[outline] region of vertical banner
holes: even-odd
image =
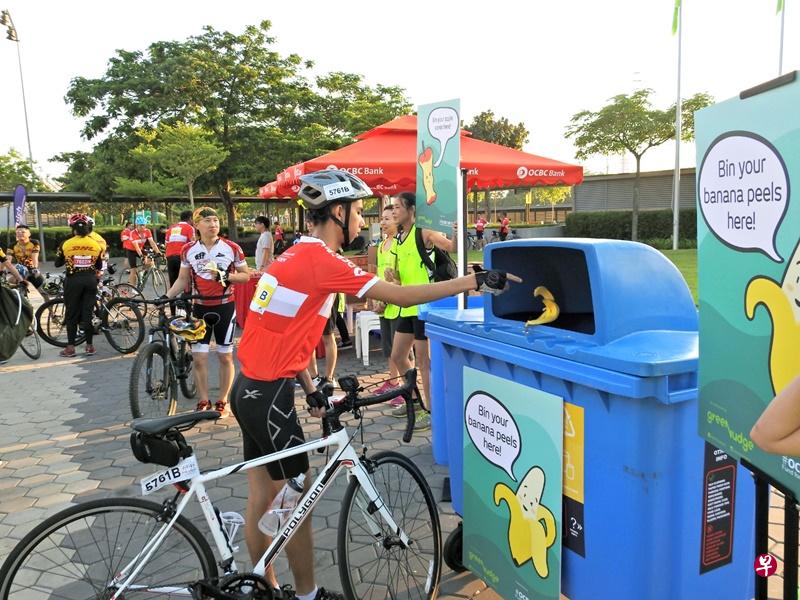
[[[584,509],[584,455],[585,441],[584,418],[584,408],[574,404],[564,402],[564,435],[563,458],[563,504],[564,538],[563,545],[585,558]]]
[[[451,236],[453,224],[457,221],[458,204],[462,201],[458,194],[460,175],[460,102],[458,99],[418,106],[417,129],[416,176],[417,185],[416,222],[419,227],[439,231]]]
[[[751,91],[697,112],[696,118],[699,300],[700,310],[699,433],[709,442],[735,459],[745,459],[800,496],[800,472],[793,457],[769,455],[754,446],[748,433],[773,397],[800,373],[800,204],[792,199],[800,177],[800,119],[796,110],[800,100],[800,81],[777,86],[773,81],[758,87],[764,91]]]
[[[706,442],[705,447],[703,487],[703,503],[701,533],[700,574],[704,573],[732,562],[737,463],[723,451]]]
[[[15,225],[20,225],[22,224],[27,225],[25,211],[25,205],[27,196],[26,187],[20,184],[15,187],[13,199]]]
[[[493,588],[504,599],[559,600],[561,579],[562,489],[562,457],[564,433],[564,407],[560,397],[473,369],[464,367],[464,469],[463,564]]]

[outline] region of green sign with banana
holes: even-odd
[[[522,600],[558,600],[560,594],[562,530],[562,465],[564,430],[564,408],[562,398],[477,370],[464,367],[464,471],[463,564],[493,588],[503,598]]]
[[[750,438],[750,430],[774,397],[800,374],[800,204],[792,199],[795,186],[800,183],[800,127],[795,117],[800,99],[800,82],[781,85],[776,83],[704,109],[696,114],[699,300],[700,309],[699,430],[703,438],[736,458],[744,459],[800,495],[800,472],[792,467],[790,457],[764,453]]]

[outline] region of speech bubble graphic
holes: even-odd
[[[479,391],[474,393],[468,398],[465,409],[465,423],[469,436],[476,448],[483,457],[506,472],[512,480],[518,481],[513,472],[513,466],[520,454],[522,442],[518,427],[512,416],[501,402],[485,392]]]
[[[444,156],[447,142],[458,134],[459,130],[459,120],[457,111],[450,107],[439,107],[432,110],[428,118],[428,130],[430,135],[439,141],[440,145],[440,155],[438,159],[433,165],[438,168]]]
[[[698,179],[698,201],[704,218],[709,228],[720,241],[737,250],[762,252],[775,261],[780,263],[784,260],[778,253],[775,243],[777,231],[785,215],[790,197],[789,180],[785,163],[775,147],[767,140],[751,132],[736,131],[724,134],[712,142],[703,158]]]

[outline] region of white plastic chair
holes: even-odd
[[[379,315],[371,311],[359,311],[355,317],[355,328],[354,335],[356,358],[362,358],[364,366],[369,366],[369,332],[375,330],[380,331],[380,322]]]

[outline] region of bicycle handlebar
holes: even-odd
[[[415,424],[415,411],[413,405],[414,398],[411,393],[416,389],[417,369],[411,368],[403,376],[404,383],[400,386],[379,394],[362,397],[358,393],[365,390],[354,376],[346,376],[339,379],[339,386],[345,393],[345,397],[328,399],[328,409],[323,421],[323,436],[330,435],[333,425],[338,425],[338,419],[341,414],[354,411],[366,407],[382,403],[401,395],[406,402],[406,429],[403,436],[403,440],[406,444],[411,441]]]
[[[138,303],[151,304],[158,306],[166,305],[181,302],[185,302],[193,300],[222,300],[230,297],[230,294],[217,296],[191,295],[183,295],[183,294],[174,298],[157,298],[152,300],[133,298],[127,300],[129,301]]]

